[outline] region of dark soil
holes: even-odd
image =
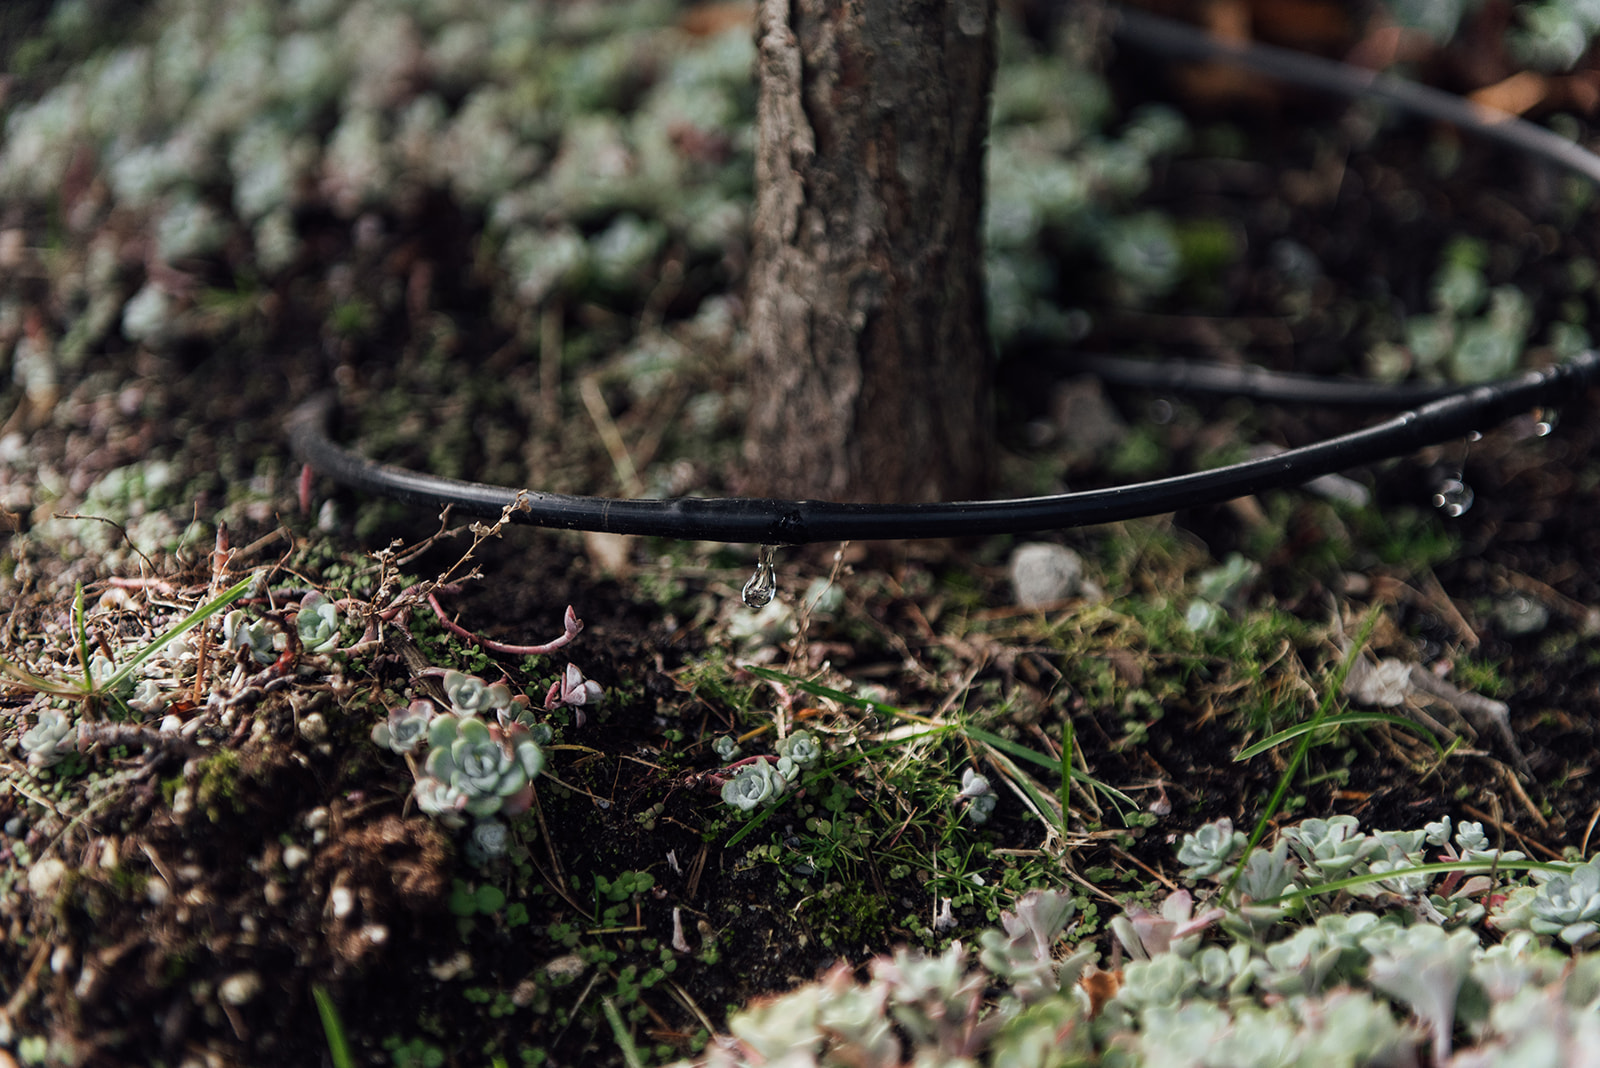
[[[928,939],[930,890],[896,858],[942,848],[927,820],[873,823],[857,860],[811,879],[750,850],[798,842],[805,819],[785,812],[744,840],[708,781],[711,738],[751,728],[739,705],[757,686],[730,669],[712,686],[689,668],[725,655],[724,614],[750,564],[743,553],[636,544],[633,577],[603,578],[576,537],[512,529],[475,558],[484,577],[450,601],[463,627],[506,641],[543,640],[571,603],[587,625],[571,654],[611,695],[583,726],[565,722],[534,811],[514,824],[521,844],[508,861],[479,870],[463,859],[460,841],[407,804],[409,776],[366,734],[410,678],[398,646],[347,669],[343,689],[319,683],[264,695],[239,723],[151,763],[142,781],[70,828],[14,792],[0,794],[0,822],[32,812],[24,838],[36,858],[49,845],[74,869],[57,893],[10,913],[0,975],[14,1030],[53,1038],[52,1057],[88,1064],[330,1064],[312,986],[330,993],[360,1063],[398,1063],[417,1040],[448,1052],[446,1063],[620,1064],[608,1005],[649,1056],[690,1055],[732,1006],[811,978],[830,963]],[[1438,764],[1402,736],[1373,731],[1348,749],[1318,750],[1284,817],[1351,812],[1369,827],[1414,828],[1443,814],[1488,819],[1519,848],[1542,857],[1586,845],[1600,796],[1592,780],[1600,675],[1589,608],[1600,601],[1600,466],[1592,398],[1577,398],[1548,439],[1495,429],[1466,453],[1475,506],[1456,521],[1433,515],[1426,500],[1463,445],[1401,459],[1370,476],[1385,530],[1329,523],[1327,506],[1299,494],[1277,494],[1256,511],[1223,505],[1176,517],[1176,534],[1156,526],[1064,534],[1092,557],[1153,530],[1196,561],[1241,549],[1267,564],[1254,608],[1275,601],[1309,628],[1283,654],[1316,673],[1336,657],[1323,634],[1336,602],[1390,605],[1375,651],[1427,663],[1459,657],[1493,666],[1533,777],[1515,781],[1512,756],[1488,735]],[[1395,304],[1422,312],[1440,248],[1463,232],[1491,243],[1490,284],[1514,278],[1536,300],[1535,338],[1569,298],[1569,263],[1600,248],[1593,216],[1567,218],[1549,175],[1469,144],[1449,177],[1431,177],[1427,132],[1406,127],[1367,140],[1327,104],[1286,98],[1280,108],[1201,116],[1245,135],[1245,158],[1221,160],[1198,150],[1167,168],[1147,200],[1181,219],[1223,218],[1243,236],[1243,253],[1204,291],[1177,294],[1159,317],[1105,314],[1085,347],[1253,360],[1326,373],[1359,371],[1363,323]],[[291,406],[335,378],[372,407],[348,414],[341,435],[400,462],[430,467],[447,432],[454,472],[511,481],[533,424],[504,383],[524,375],[489,327],[463,333],[443,358],[398,318],[357,342],[322,331],[328,297],[290,288],[263,303],[252,339],[276,355],[103,353],[27,438],[36,461],[80,483],[152,455],[172,459],[196,515],[214,515],[252,477],[269,480],[273,504],[229,532],[236,548],[285,525],[293,534],[232,562],[234,572],[285,559],[309,583],[348,582],[342,556],[430,535],[437,519],[332,493],[349,519],[324,532],[294,508],[294,473],[278,429]],[[1003,541],[980,546],[896,547],[854,560],[844,610],[792,650],[797,674],[825,655],[834,675],[886,687],[889,703],[930,714],[966,679],[973,700],[1011,701],[1014,734],[1041,750],[1068,713],[1094,776],[1149,803],[1164,790],[1171,814],[1129,830],[1080,812],[1061,865],[1092,898],[1176,875],[1171,843],[1204,821],[1227,816],[1248,827],[1276,781],[1281,757],[1234,763],[1251,710],[1230,705],[1234,677],[1223,653],[1134,648],[1081,660],[1063,655],[1046,620],[1008,608]],[[1303,443],[1351,425],[1348,415],[1183,403],[1156,438],[1174,470],[1230,439]],[[25,535],[40,515],[18,514],[12,637],[60,625],[73,578],[99,596],[107,576],[94,562],[41,555]],[[432,295],[449,312],[472,309],[470,217],[439,211],[426,232],[396,232],[373,262],[374,279],[426,260],[435,278],[469,279]],[[409,628],[426,656],[542,692],[562,663],[475,656],[418,616]],[[1309,249],[1324,267],[1311,314],[1289,322],[1269,248],[1286,237]],[[1510,591],[1528,592],[1551,608],[1551,623],[1532,637],[1505,637],[1492,610]],[[1041,847],[1041,826],[1013,803],[970,842],[1027,852]],[[1126,711],[1095,696],[1127,689],[1171,693],[1131,745]],[[838,819],[893,810],[896,793],[863,773]],[[551,479],[572,487],[606,477],[597,446],[580,447]],[[204,546],[160,566],[176,585],[199,588],[212,578]],[[828,556],[795,553],[781,574],[789,593],[830,570]],[[430,578],[460,556],[460,538],[407,565],[406,574]],[[495,885],[520,908],[474,913],[462,890]],[[630,872],[650,873],[654,885],[614,902],[596,886]],[[261,991],[233,1006],[216,994],[229,978],[254,973]],[[1157,564],[1120,594],[1137,601],[1163,581]],[[566,329],[606,331],[606,317],[573,308]],[[994,919],[977,904],[957,912],[960,936]],[[1071,471],[1075,487],[1117,478],[1085,463]],[[1017,381],[1036,382],[1023,351],[1004,355]],[[1154,397],[1117,396],[1119,410],[1138,420]],[[1032,398],[1008,397],[1018,419],[1045,414]],[[710,269],[690,274],[707,290],[737,282]],[[297,728],[314,711],[327,723],[325,739]],[[194,807],[174,813],[174,790],[194,786]],[[676,909],[691,952],[671,951]],[[828,707],[823,719],[843,730],[853,710]],[[328,257],[352,256],[330,225]],[[353,894],[354,908],[338,915],[335,889]],[[138,754],[101,763],[135,768]]]

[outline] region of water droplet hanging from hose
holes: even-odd
[[[771,601],[775,591],[774,558],[776,547],[771,545],[761,545],[758,551],[756,570],[742,589],[742,598],[745,605],[753,609],[763,608]]]

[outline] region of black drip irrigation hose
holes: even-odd
[[[1112,488],[1022,499],[911,504],[845,503],[754,498],[617,499],[523,491],[432,476],[374,463],[330,442],[324,430],[333,395],[317,397],[294,413],[288,430],[297,455],[315,469],[349,486],[432,507],[450,506],[468,515],[497,516],[514,503],[513,521],[546,527],[710,541],[797,544],[846,540],[905,539],[1019,533],[1119,521],[1221,501],[1291,485],[1457,438],[1537,407],[1556,405],[1600,382],[1600,352],[1589,350],[1562,365],[1451,394],[1368,428],[1268,457],[1197,473]]]
[[[435,509],[446,507],[473,516],[497,517],[510,508],[513,522],[553,528],[710,541],[791,545],[848,540],[910,539],[1032,532],[1125,520],[1233,499],[1365,465],[1480,431],[1535,408],[1560,405],[1600,383],[1600,353],[1589,349],[1561,365],[1466,389],[1420,385],[1395,386],[1191,363],[1077,356],[1072,366],[1121,384],[1181,391],[1217,392],[1267,401],[1410,409],[1374,426],[1268,457],[1197,473],[1099,490],[1018,499],[910,504],[853,503],[757,498],[623,499],[543,493],[449,479],[378,464],[332,442],[326,431],[336,401],[331,391],[310,399],[291,415],[287,429],[293,453],[311,468],[352,488]],[[1116,11],[1114,33],[1129,43],[1178,58],[1227,61],[1289,82],[1349,97],[1373,97],[1414,115],[1440,120],[1570,169],[1600,185],[1600,158],[1542,128],[1426,87],[1279,48],[1219,42],[1190,27],[1136,11]]]

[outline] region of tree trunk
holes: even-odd
[[[853,500],[928,501],[982,496],[991,458],[987,345],[980,231],[983,196],[983,158],[995,53],[993,0],[760,0],[757,26],[760,79],[754,244],[750,281],[751,413],[745,442],[749,492],[774,496]]]

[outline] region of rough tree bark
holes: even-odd
[[[912,501],[980,497],[990,465],[989,374],[980,234],[984,149],[995,54],[993,0],[760,0],[757,27],[760,87],[753,256],[750,275],[751,409],[745,447],[750,492],[786,497]]]

